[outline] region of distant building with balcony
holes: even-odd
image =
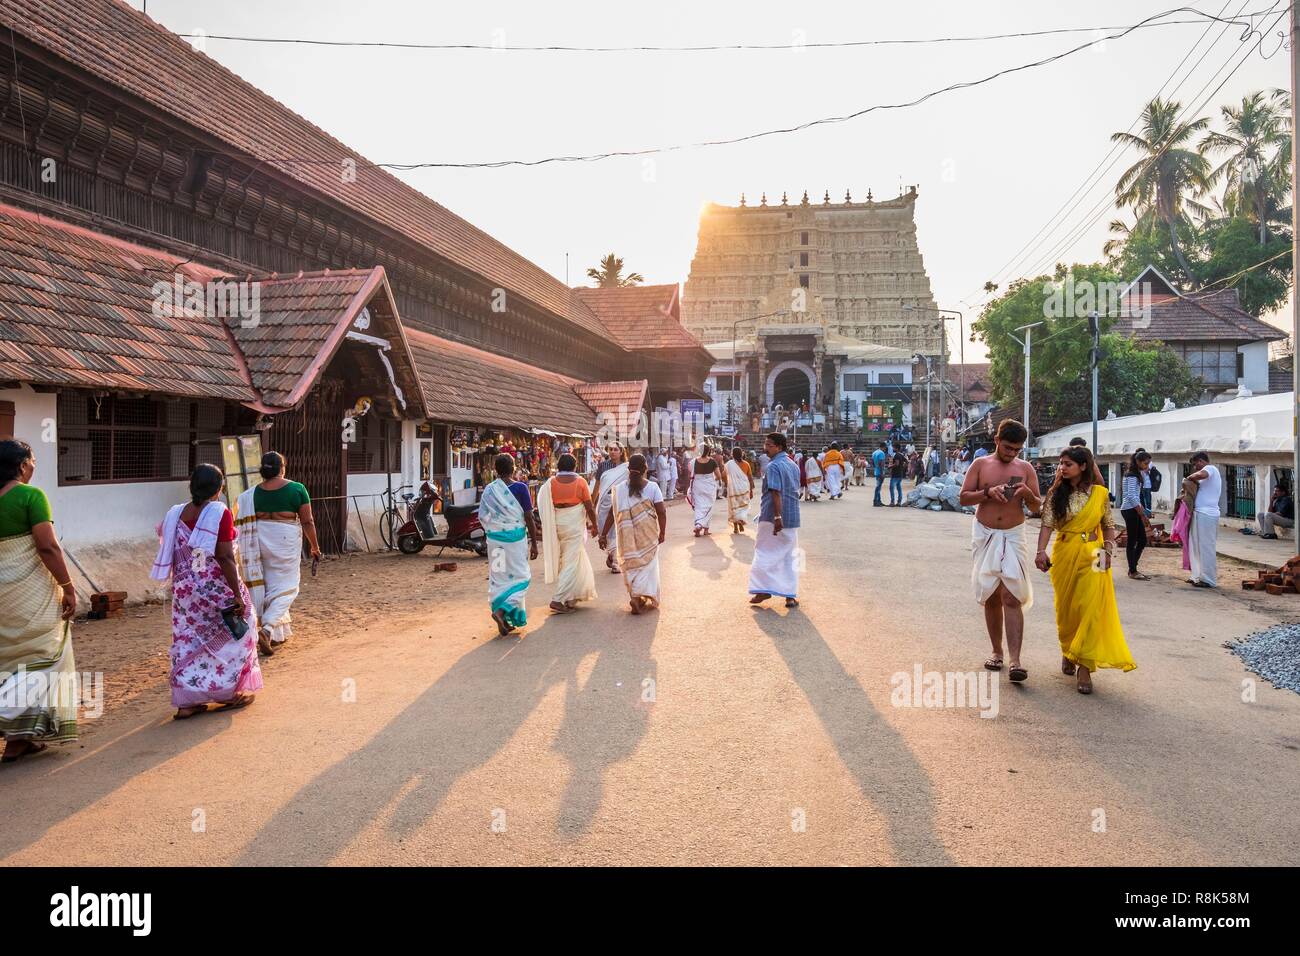
[[[1287,338],[1286,333],[1241,309],[1237,288],[1191,293],[1180,292],[1153,266],[1148,266],[1121,294],[1121,314],[1113,329],[1141,341],[1161,341],[1180,356],[1205,386],[1208,400],[1218,398],[1230,392],[1238,394],[1243,388],[1253,395],[1270,392],[1269,344]]]

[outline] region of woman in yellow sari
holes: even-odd
[[[36,464],[30,445],[11,439],[0,441],[0,732],[5,742],[2,763],[45,750],[48,742],[70,741],[77,737],[77,678],[70,629],[76,606],[75,592],[52,523],[50,507],[43,491],[29,484]]]
[[[1035,565],[1041,570],[1050,572],[1053,586],[1058,633],[1062,654],[1062,673],[1076,677],[1076,689],[1084,695],[1092,692],[1091,673],[1104,667],[1132,671],[1136,666],[1125,641],[1117,608],[1111,570],[1116,533],[1106,486],[1094,482],[1094,461],[1086,447],[1068,447],[1061,455],[1055,480],[1045,497]],[[1049,558],[1046,548],[1055,530],[1057,537]]]

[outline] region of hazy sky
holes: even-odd
[[[984,282],[1046,271],[1054,261],[1095,261],[1115,210],[1102,201],[1132,158],[1125,153],[1022,265],[1003,270],[1106,158],[1111,132],[1127,129],[1158,89],[1218,119],[1218,107],[1256,89],[1289,86],[1288,52],[1278,49],[1285,16],[1255,53],[1214,93],[1246,51],[1238,28],[1204,22],[1141,30],[1054,63],[932,98],[918,107],[875,112],[855,120],[734,145],[598,162],[471,170],[417,170],[397,174],[557,276],[578,285],[600,256],[613,250],[651,283],[686,281],[701,208],[708,201],[734,204],[743,190],[749,199],[811,196],[891,198],[915,182],[920,246],[938,303],[977,316]],[[207,39],[205,52],[374,162],[475,162],[582,154],[728,138],[913,99],[931,90],[1043,58],[1119,30],[964,43],[766,51],[594,53],[404,50],[271,45]],[[631,45],[776,44],[979,35],[1071,27],[1124,27],[1177,5],[1176,0],[1095,0],[1087,5],[1044,0],[1029,2],[661,2],[656,4],[290,0],[149,0],[148,14],[175,32],[330,39],[511,45]],[[1286,0],[1199,0],[1198,9],[1225,15],[1274,10],[1261,24],[1286,11]],[[967,344],[968,361],[983,352]]]

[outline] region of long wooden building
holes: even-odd
[[[282,450],[319,499],[318,519],[332,549],[374,541],[367,517],[387,488],[436,479],[455,500],[472,500],[489,447],[510,443],[537,474],[552,465],[560,444],[582,448],[615,413],[646,419],[702,397],[711,357],[682,326],[676,286],[637,290],[574,290],[443,206],[394,177],[128,5],[114,0],[0,0],[0,37],[10,49],[0,62],[0,429],[37,447],[37,482],[50,493],[65,543],[94,566],[97,554],[139,557],[164,506],[183,497],[183,480],[196,461],[215,459],[222,436],[259,433],[263,447]]]

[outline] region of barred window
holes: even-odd
[[[372,412],[357,420],[356,440],[347,445],[347,471],[351,474],[385,474],[385,462],[394,473],[400,471],[401,439],[401,426],[399,422],[388,421],[388,453],[385,459],[384,436],[385,420]]]
[[[167,399],[152,397],[95,396],[87,392],[69,391],[59,393],[57,405],[58,479],[61,485],[105,482],[185,480],[198,462],[221,463],[219,440],[227,425],[226,403]]]

